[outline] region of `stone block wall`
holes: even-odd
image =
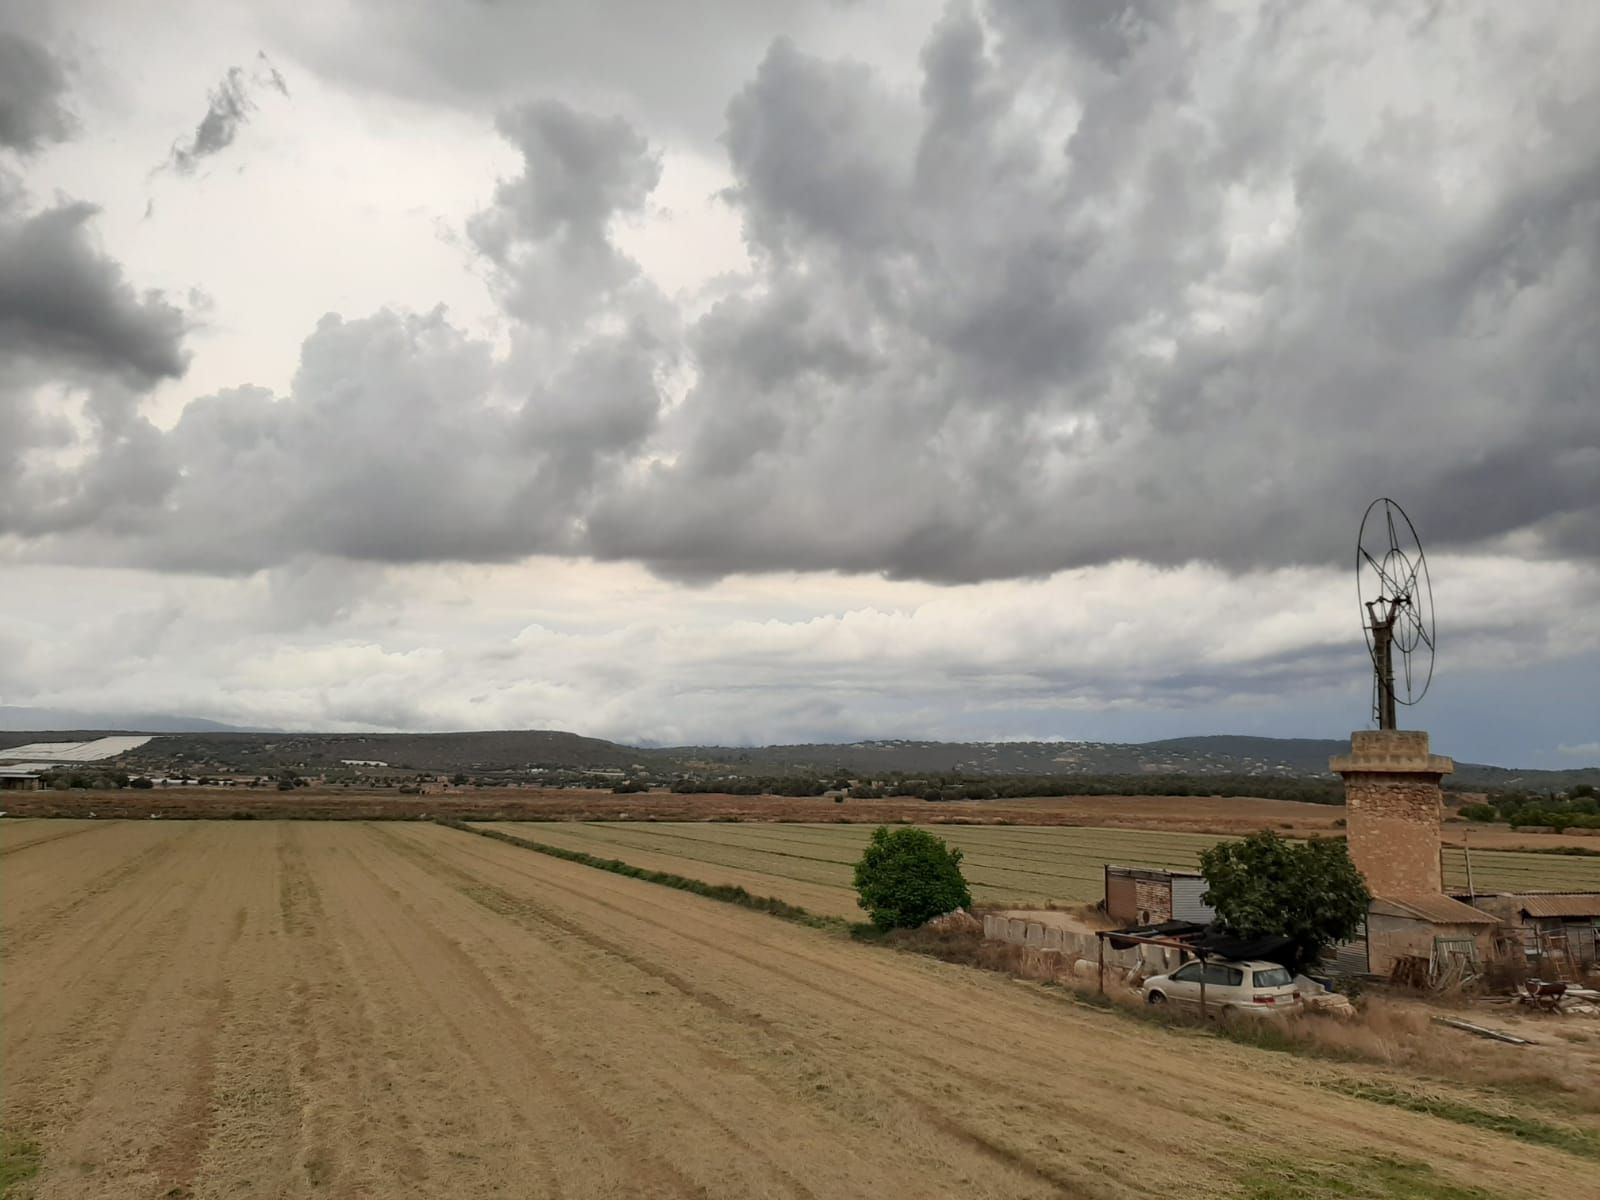
[[[1375,896],[1399,896],[1424,893],[1437,894],[1443,889],[1440,865],[1440,824],[1442,793],[1436,778],[1416,773],[1389,773],[1361,771],[1346,775],[1347,832],[1350,855]]]

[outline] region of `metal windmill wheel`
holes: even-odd
[[[1396,502],[1386,497],[1373,501],[1364,515],[1358,539],[1356,562],[1358,596],[1367,643],[1375,669],[1374,714],[1380,729],[1396,729],[1396,705],[1420,702],[1431,682],[1434,661],[1435,633],[1431,586],[1425,556],[1412,522]]]

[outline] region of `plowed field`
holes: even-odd
[[[861,919],[853,887],[853,867],[872,833],[869,826],[831,824],[614,822],[587,823],[497,823],[491,826],[528,839],[716,883],[736,884],[757,895],[774,896],[820,913]],[[1194,870],[1201,851],[1219,839],[1211,834],[1062,826],[1042,827],[940,825],[928,828],[964,853],[963,869],[976,903],[996,905],[1098,901],[1103,895],[1105,863]],[[1600,890],[1600,858],[1481,850],[1472,852],[1473,882],[1480,890]],[[1465,887],[1466,873],[1461,849],[1445,848],[1446,886]]]
[[[1145,1024],[1001,978],[886,950],[428,824],[150,822],[0,823],[0,930],[5,1132],[37,1143],[43,1167],[13,1197],[503,1196],[834,1197],[1234,1196],[1261,1161],[1352,1164],[1376,1155],[1431,1162],[1441,1177],[1508,1196],[1581,1195],[1595,1164],[1574,1154],[1326,1090],[1348,1070]]]

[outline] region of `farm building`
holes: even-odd
[[[1473,965],[1483,964],[1494,952],[1494,933],[1500,923],[1494,916],[1443,894],[1375,898],[1369,908],[1366,929],[1368,972],[1388,975],[1398,960],[1407,956],[1426,959],[1437,966],[1457,957]]]
[[[1363,939],[1337,948],[1334,960],[1342,967],[1355,967],[1364,950],[1366,973],[1388,975],[1406,960],[1425,962],[1428,976],[1440,981],[1461,968],[1474,969],[1493,954],[1499,917],[1443,894],[1440,821],[1442,806],[1441,778],[1455,769],[1451,758],[1431,754],[1427,732],[1386,729],[1353,732],[1350,755],[1332,758],[1329,768],[1345,779],[1349,854],[1374,894]]]
[[[1104,907],[1107,916],[1125,926],[1149,926],[1171,921],[1181,921],[1204,925],[1212,921],[1216,914],[1202,899],[1206,886],[1203,877],[1195,872],[1117,866],[1108,864],[1105,868]]]
[[[53,764],[32,762],[24,763],[0,762],[0,790],[35,790],[42,786],[41,775],[53,769]]]
[[[1475,907],[1497,918],[1500,923],[1499,938],[1503,952],[1513,957],[1520,953],[1530,965],[1541,965],[1547,962],[1588,967],[1600,960],[1600,893],[1510,893],[1474,896],[1472,902]]]

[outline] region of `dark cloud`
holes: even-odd
[[[289,98],[288,87],[281,74],[263,52],[259,52],[255,70],[249,74],[241,67],[230,67],[221,82],[210,94],[207,110],[191,136],[173,146],[166,164],[180,174],[191,175],[200,163],[230,147],[256,108],[254,93],[262,87],[268,87]]]
[[[66,75],[59,61],[44,46],[21,34],[0,29],[0,145],[24,153],[36,150],[48,143],[66,140],[74,131],[77,123],[64,103],[67,89]]]
[[[1377,493],[1399,496],[1434,546],[1474,546],[1517,532],[1536,554],[1594,556],[1600,541],[1600,139],[1597,17],[1582,11],[1549,23],[1506,5],[1487,18],[1339,5],[1268,5],[1253,13],[1142,4],[1055,6],[998,0],[982,11],[954,4],[924,38],[916,87],[779,37],[727,105],[724,142],[753,269],[689,321],[616,245],[614,225],[644,210],[663,168],[634,124],[552,100],[510,109],[499,124],[523,161],[468,229],[510,323],[510,352],[498,357],[439,315],[328,319],[310,339],[289,396],[245,390],[197,400],[145,459],[182,471],[123,552],[168,565],[239,571],[312,552],[367,560],[502,559],[539,551],[641,561],[673,578],[773,569],[864,571],[949,582],[1030,575],[1129,558],[1165,565],[1205,559],[1232,568],[1344,561],[1364,504]]]
[[[90,239],[87,227],[98,209],[84,202],[66,202],[32,213],[21,212],[22,198],[0,186],[0,356],[60,366],[64,369],[112,373],[139,385],[182,374],[187,360],[181,344],[184,316],[158,293],[137,294],[126,280],[119,264],[99,251]]]
[[[498,185],[492,206],[470,220],[468,232],[474,244],[497,269],[495,285],[507,310],[533,328],[579,325],[601,305],[615,305],[639,275],[637,266],[613,246],[609,230],[614,217],[638,211],[659,180],[661,164],[644,139],[624,120],[581,113],[560,102],[544,101],[506,112],[498,121],[499,131],[523,154],[523,173]]]
[[[1342,559],[1367,497],[1400,495],[1436,541],[1461,546],[1539,524],[1555,552],[1582,552],[1600,521],[1600,341],[1594,335],[1600,262],[1600,134],[1575,115],[1600,99],[1594,76],[1520,71],[1552,47],[1543,29],[1511,51],[1487,28],[1456,25],[1451,49],[1360,12],[1329,33],[1320,14],[1273,10],[1254,25],[1192,9],[1166,23],[1135,7],[1005,4],[983,22],[956,6],[928,39],[915,137],[904,137],[906,99],[861,68],[815,61],[780,42],[730,108],[728,143],[747,234],[763,268],[757,287],[713,312],[696,332],[698,382],[668,427],[682,451],[601,500],[590,519],[592,549],[684,576],[773,567],[861,570],[948,581],[1041,573],[1129,556],[1167,564],[1201,557],[1235,567]],[[1380,120],[1349,102],[1350,48],[1374,37],[1426,79],[1492,77],[1498,98],[1444,126],[1397,94]],[[1584,21],[1582,41],[1600,51],[1595,22]],[[1474,172],[1470,188],[1448,182],[1461,169]],[[1504,123],[1508,107],[1538,132]]]

